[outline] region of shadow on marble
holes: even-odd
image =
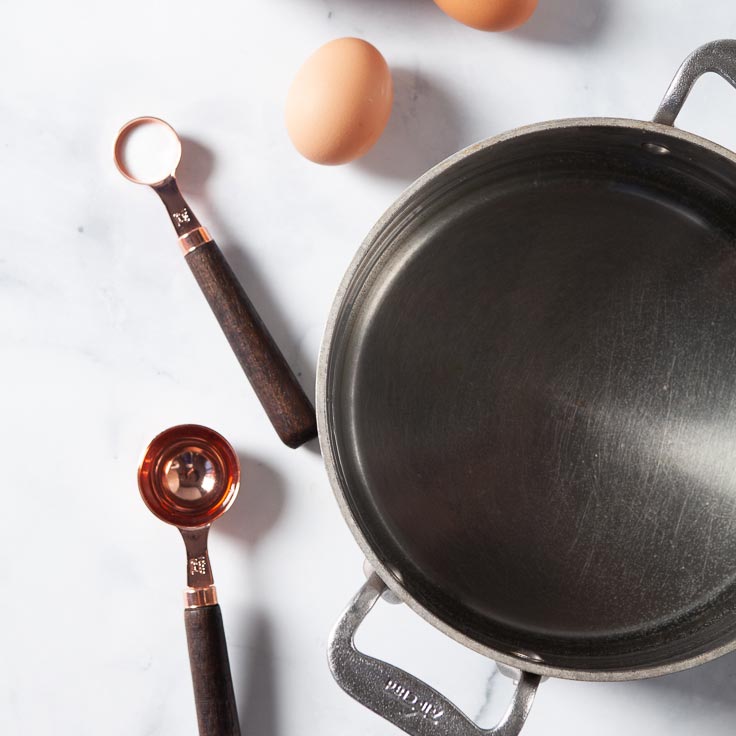
[[[181,140],[182,146],[182,157],[176,173],[177,179],[185,197],[190,194],[200,197],[207,198],[206,184],[215,167],[215,158],[211,151],[193,139],[183,136]]]
[[[253,550],[276,524],[283,511],[286,497],[284,480],[275,470],[262,462],[242,452],[238,452],[241,465],[242,480],[238,496],[230,509],[217,523],[218,532],[222,532],[243,541],[248,549]]]
[[[402,180],[406,185],[436,164],[465,145],[460,111],[457,102],[439,84],[414,70],[398,67],[392,69],[394,85],[394,103],[391,117],[382,136],[371,150],[355,163],[366,171],[385,177]]]
[[[722,706],[728,706],[731,713],[736,717],[736,651],[697,667],[667,676],[643,680],[636,684],[659,691],[657,696],[663,700],[676,700],[681,704],[684,697],[716,702]]]
[[[311,440],[303,445],[304,448],[310,452],[321,457],[322,456],[321,449],[319,441],[319,438],[315,438]]]
[[[370,11],[375,12],[377,6],[392,9],[398,5],[412,9],[412,23],[425,17],[440,16],[441,12],[437,6],[430,0],[356,0],[339,2],[338,0],[320,0],[320,4],[324,5],[324,10],[329,20],[339,17],[346,17],[353,12],[344,7],[350,5],[363,6]]]
[[[613,3],[609,0],[540,0],[538,7],[531,19],[523,26],[511,32],[512,36],[538,42],[562,45],[583,45],[593,43],[602,32],[609,19]]]
[[[245,674],[245,692],[236,693],[241,730],[242,734],[254,736],[279,736],[281,732],[278,715],[279,707],[277,684],[274,664],[276,660],[273,630],[270,622],[262,610],[252,610],[249,617],[247,643],[244,653],[246,660],[243,664]]]
[[[206,183],[216,164],[215,157],[210,150],[190,138],[182,137],[182,160],[176,175],[185,197],[190,194],[197,197],[204,205],[200,218],[205,226],[212,232],[220,248],[275,341],[285,356],[310,400],[314,403],[314,391],[316,368],[309,357],[299,352],[298,341],[290,328],[288,320],[278,306],[265,279],[261,277],[258,267],[248,253],[245,244],[231,232],[219,215],[216,207],[208,195]]]

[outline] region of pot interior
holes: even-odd
[[[736,621],[736,166],[731,158],[661,126],[597,122],[540,128],[472,149],[430,174],[375,232],[352,271],[334,317],[320,397],[329,429],[325,450],[339,494],[361,544],[396,576],[409,603],[440,627],[487,653],[547,674],[602,679],[658,674],[693,664],[733,645]]]

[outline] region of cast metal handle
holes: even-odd
[[[408,673],[383,661],[367,656],[356,649],[354,639],[357,629],[387,587],[374,572],[350,603],[331,633],[328,648],[329,666],[336,681],[350,696],[382,717],[413,736],[515,736],[521,731],[532,705],[541,678],[537,675],[522,673],[511,704],[499,724],[491,729],[481,729],[440,693]]]
[[[672,126],[681,110],[695,83],[704,74],[710,72],[718,74],[736,88],[736,40],[724,39],[708,43],[700,47],[690,54],[680,67],[670,85],[654,117],[653,122]]]
[[[220,605],[216,604],[184,609],[184,614],[199,733],[202,736],[240,736],[240,732]]]

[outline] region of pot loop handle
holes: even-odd
[[[736,88],[736,40],[724,39],[708,43],[700,47],[690,54],[680,67],[670,85],[653,119],[655,123],[673,126],[680,111],[695,83],[704,73],[715,72]]]
[[[357,629],[387,587],[374,572],[350,603],[331,633],[328,648],[329,666],[336,681],[351,697],[412,736],[516,736],[521,731],[532,705],[541,677],[523,672],[515,690],[512,702],[499,724],[491,729],[481,729],[440,693],[408,673],[383,661],[367,656],[356,649],[354,639]]]

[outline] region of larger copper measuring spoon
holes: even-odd
[[[175,130],[165,121],[152,117],[140,117],[126,123],[117,134],[114,150],[115,163],[122,175],[132,182],[150,186],[160,197],[175,229],[186,260],[254,390],[281,440],[290,447],[297,447],[317,436],[316,418],[313,407],[225,258],[207,230],[200,223],[183,197],[176,182],[175,173],[181,158],[181,142]]]
[[[199,731],[200,736],[239,736],[240,732],[222,618],[207,550],[207,539],[211,523],[222,515],[233,503],[239,488],[240,470],[237,456],[229,443],[215,431],[199,425],[179,425],[166,430],[154,438],[145,451],[138,470],[138,482],[141,495],[149,510],[160,519],[179,528],[185,543],[187,555],[187,583],[184,614]]]

